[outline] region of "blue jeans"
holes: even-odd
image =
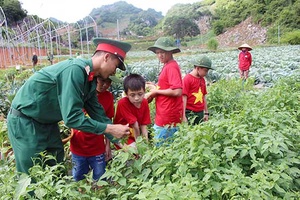
[[[157,126],[155,123],[153,127],[154,131],[154,139],[158,140],[158,143],[157,141],[156,146],[160,146],[166,141],[171,141],[174,134],[176,132],[179,130],[178,127],[165,127]]]
[[[98,181],[101,176],[105,173],[106,164],[105,159],[105,154],[102,154],[94,156],[89,157],[79,156],[75,154],[72,153],[72,161],[73,163],[72,174],[75,180],[75,181],[79,181],[85,178],[85,175],[87,175],[91,168],[93,171],[93,180]]]

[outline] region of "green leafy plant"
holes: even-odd
[[[175,135],[173,142],[157,148],[151,141],[147,142],[139,137],[137,141],[137,149],[131,149],[114,151],[114,159],[108,163],[107,170],[103,177],[107,180],[100,180],[96,183],[101,189],[93,190],[92,173],[87,174],[86,180],[77,182],[73,181],[70,171],[72,164],[68,142],[64,147],[66,153],[65,162],[51,167],[43,164],[54,157],[42,154],[39,161],[31,169],[29,175],[21,175],[16,173],[13,154],[7,155],[0,162],[0,190],[3,194],[0,199],[148,199],[279,199],[299,199],[300,177],[300,136],[299,132],[300,126],[300,100],[299,57],[297,53],[298,46],[258,48],[254,50],[255,60],[250,72],[250,78],[244,83],[239,80],[236,61],[237,51],[230,51],[214,53],[206,53],[213,61],[215,77],[219,77],[215,83],[208,77],[209,82],[207,99],[211,115],[209,121],[193,126],[186,124],[180,125],[179,130]],[[142,57],[146,60],[131,63],[131,72],[144,73],[153,70],[156,65],[159,72],[160,66],[154,58],[145,52],[134,53],[135,58]],[[188,61],[197,55],[190,52],[184,56],[176,55],[183,72],[187,71],[191,67]],[[3,126],[0,137],[0,141],[8,146],[2,145],[1,153],[10,148],[7,136],[7,130],[3,118]],[[154,103],[150,104],[152,119],[155,115]],[[253,86],[258,83],[262,84],[261,89]]]
[[[294,30],[296,31],[289,32],[284,35],[281,41],[284,43],[286,43],[292,45],[299,45],[300,43],[300,30]]]
[[[217,50],[218,46],[219,45],[217,40],[215,38],[211,38],[207,43],[208,50],[209,49],[215,51]]]
[[[201,125],[191,127],[186,124],[180,126],[180,130],[176,135],[174,142],[162,148],[153,147],[141,140],[137,144],[140,157],[137,161],[131,152],[119,152],[111,164],[105,176],[114,182],[114,187],[103,184],[104,188],[110,199],[120,198],[147,199],[154,199],[161,198],[168,199],[192,197],[196,199],[222,199],[239,198],[244,199],[299,198],[299,162],[299,145],[300,136],[297,130],[300,124],[297,113],[291,108],[299,105],[299,92],[295,92],[299,87],[297,83],[290,80],[285,84],[286,80],[282,80],[274,88],[264,92],[263,90],[257,91],[249,85],[244,88],[248,90],[242,90],[239,81],[230,81],[225,89],[223,81],[218,83],[214,87],[220,86],[221,94],[229,94],[225,96],[221,96],[217,104],[229,103],[227,109],[217,111],[215,106],[209,109],[214,113],[213,119]],[[241,88],[235,93],[240,93],[241,98],[232,98],[228,95],[236,88]],[[289,100],[288,96],[292,97],[285,106],[286,110],[282,111],[282,101]],[[284,100],[276,101],[284,95]],[[222,111],[226,114],[216,114]],[[275,95],[280,91],[280,96]],[[275,98],[269,98],[271,94]],[[230,88],[229,92],[225,90]]]

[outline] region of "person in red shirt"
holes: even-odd
[[[109,139],[102,134],[98,135],[91,133],[80,131],[81,130],[72,129],[74,134],[70,141],[70,150],[72,154],[72,158],[73,166],[72,173],[75,181],[83,180],[90,170],[91,168],[93,171],[93,179],[96,183],[105,172],[106,165],[106,161],[112,158]],[[97,93],[98,101],[103,107],[108,118],[112,119],[114,115],[114,98],[112,93],[107,90],[110,86],[112,81],[111,79],[116,80],[115,77],[111,77],[105,80],[97,76],[97,85],[96,89]]]
[[[161,63],[163,63],[163,67],[159,75],[157,84],[149,83],[150,92],[147,94],[147,98],[155,98],[156,108],[156,112],[154,128],[155,132],[154,139],[158,140],[157,145],[158,147],[168,139],[171,138],[178,129],[177,124],[181,123],[183,115],[182,88],[182,80],[180,68],[177,62],[173,59],[173,54],[180,52],[180,50],[170,38],[166,37],[161,37],[155,42],[154,46],[149,47],[148,50],[154,52]]]
[[[247,80],[249,73],[250,67],[252,63],[252,56],[250,52],[253,49],[246,43],[237,48],[242,51],[239,54],[238,60],[239,62],[239,66],[240,78],[244,80]]]
[[[137,138],[142,135],[148,141],[148,134],[147,125],[151,123],[150,115],[150,111],[147,99],[144,98],[145,92],[145,79],[141,76],[137,74],[131,74],[125,78],[123,83],[126,96],[118,101],[117,106],[116,113],[114,119],[114,124],[122,124],[124,125],[129,124],[130,130],[130,135],[127,140],[125,145],[129,145],[130,146],[135,147],[135,142]],[[115,145],[117,149],[123,148],[124,144],[119,143]]]
[[[213,69],[211,60],[206,56],[201,56],[200,58],[193,62],[194,68],[192,71],[183,78],[183,121],[188,122],[193,125],[198,124],[202,121],[207,121],[209,116],[208,110],[207,103],[205,96],[207,93],[206,86],[206,82],[204,78],[208,74],[209,69]]]

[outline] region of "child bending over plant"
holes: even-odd
[[[127,145],[135,147],[135,142],[137,138],[142,135],[148,141],[148,134],[147,125],[151,123],[150,115],[150,111],[147,99],[144,98],[145,94],[145,81],[143,77],[137,74],[131,74],[125,78],[123,83],[124,89],[126,96],[118,101],[117,106],[116,113],[114,119],[114,124],[122,124],[124,125],[129,124],[130,130],[130,134],[126,142],[126,146]],[[120,143],[117,143],[119,144],[115,145],[118,150],[124,146]]]

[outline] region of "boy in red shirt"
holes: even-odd
[[[150,92],[147,94],[147,98],[155,98],[156,108],[155,124],[154,125],[155,134],[154,138],[161,141],[157,142],[157,146],[160,146],[163,142],[169,138],[171,138],[178,129],[176,125],[181,123],[183,115],[182,88],[182,80],[180,68],[177,62],[173,59],[173,54],[181,52],[180,50],[170,38],[166,37],[162,37],[156,40],[154,45],[148,48],[148,49],[156,54],[158,59],[164,65],[160,73],[158,78],[158,82],[156,85],[149,83]]]
[[[129,124],[130,130],[130,135],[127,140],[126,145],[135,147],[135,142],[137,138],[142,135],[148,141],[148,134],[147,125],[151,123],[150,115],[150,111],[147,99],[144,98],[145,92],[145,79],[141,76],[137,74],[131,74],[125,78],[123,83],[126,96],[118,101],[117,106],[116,113],[114,119],[114,124],[122,124],[124,125]],[[116,144],[116,148],[119,149],[123,147],[121,143]]]
[[[206,86],[206,82],[204,78],[210,69],[214,69],[211,67],[212,63],[211,60],[206,56],[201,56],[198,60],[193,62],[194,68],[192,71],[183,78],[183,122],[189,122],[194,125],[199,124],[202,120],[207,121],[209,115],[207,106],[207,102],[205,96],[207,93]],[[192,119],[194,121],[191,123]]]
[[[91,168],[93,171],[93,180],[96,182],[105,173],[106,161],[111,159],[112,156],[110,147],[110,143],[108,139],[102,134],[98,135],[92,133],[84,132],[79,130],[73,129],[74,134],[70,142],[70,149],[72,153],[72,157],[73,165],[72,173],[75,181],[83,180],[90,170]],[[97,86],[96,88],[98,100],[103,107],[108,118],[112,119],[114,115],[114,98],[112,93],[106,90],[110,87],[113,77],[111,77],[108,79],[104,80],[97,76]]]
[[[244,80],[246,80],[248,78],[250,67],[252,63],[252,56],[250,52],[248,52],[252,50],[252,48],[246,43],[237,48],[242,51],[239,54],[238,61],[239,59],[239,67],[240,77]]]

